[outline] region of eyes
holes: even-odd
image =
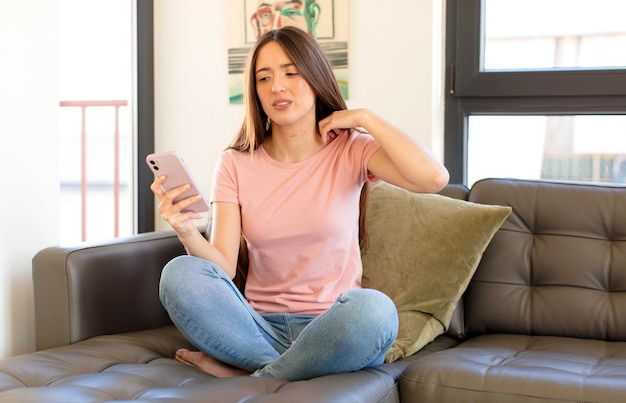
[[[257,81],[260,83],[269,81],[272,77],[272,73],[271,75],[269,71],[258,74],[257,72]],[[289,78],[294,78],[300,75],[300,73],[296,70],[288,70],[281,73],[282,74],[286,77]]]

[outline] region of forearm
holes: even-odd
[[[204,237],[198,230],[185,236],[178,236],[186,251],[190,255],[210,261],[218,266],[228,274],[232,278],[234,278],[236,271],[236,261],[234,262],[230,261],[221,251]]]
[[[364,110],[362,114],[362,126],[378,141],[389,161],[406,182],[397,184],[415,192],[437,192],[447,184],[449,179],[449,174],[447,170],[438,160],[432,151],[422,143],[401,131],[386,121],[370,111]],[[385,176],[390,170],[382,169],[380,175]],[[381,161],[379,165],[384,167],[384,158],[379,158]],[[381,179],[389,179],[393,182],[395,178],[387,178],[381,177]]]

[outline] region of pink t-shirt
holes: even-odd
[[[242,230],[248,246],[250,264],[245,293],[247,299],[258,312],[265,313],[287,312],[309,315],[317,315],[328,309],[341,292],[361,286],[362,266],[358,238],[359,201],[360,191],[367,177],[367,162],[380,146],[371,136],[354,131],[349,135],[340,136],[315,155],[304,161],[290,164],[277,162],[268,155],[261,145],[251,158],[250,154],[228,149],[220,156],[215,173],[212,201],[240,204],[242,219]]]

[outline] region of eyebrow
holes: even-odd
[[[255,71],[255,75],[256,75],[263,72],[269,71],[271,69],[268,67],[262,67]],[[295,65],[291,62],[288,63],[284,63],[279,65],[279,67],[284,69]]]

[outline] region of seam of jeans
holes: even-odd
[[[293,342],[293,334],[291,325],[290,316],[287,314],[282,314],[283,319],[285,326],[286,333],[290,346]]]

